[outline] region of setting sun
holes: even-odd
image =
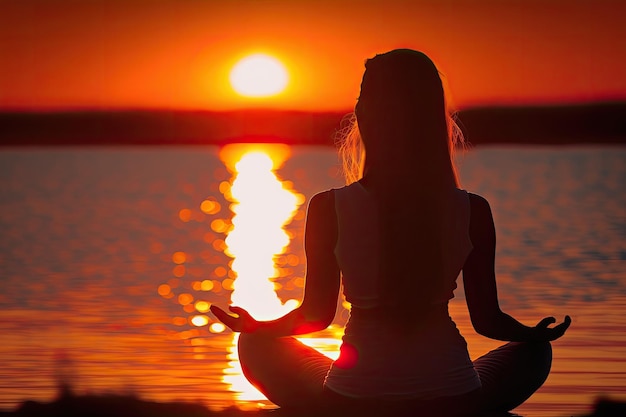
[[[246,57],[241,60],[235,65],[230,73],[230,82],[234,90],[241,95],[251,97],[264,97],[274,95],[283,91],[287,85],[288,81],[288,74],[283,64],[275,58],[264,54],[254,54]]]

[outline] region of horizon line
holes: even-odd
[[[352,113],[353,109],[315,109],[265,107],[259,106],[226,108],[222,109],[197,107],[136,106],[108,106],[87,105],[83,106],[28,106],[0,106],[0,114],[17,113],[38,113],[42,114],[69,113],[108,112],[113,113],[120,112],[144,112],[217,113],[258,112],[285,113],[326,114]],[[543,108],[566,107],[577,107],[626,104],[626,96],[624,97],[614,97],[598,98],[576,101],[567,100],[561,101],[526,101],[520,102],[508,101],[477,103],[457,107],[452,110],[458,112],[480,109],[511,108]]]

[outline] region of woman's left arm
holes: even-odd
[[[234,331],[250,333],[259,333],[277,337],[282,336],[303,334],[325,329],[331,324],[335,315],[340,285],[340,273],[334,253],[335,244],[337,239],[337,224],[334,205],[334,192],[330,190],[315,195],[311,200],[308,208],[305,232],[306,273],[304,297],[300,306],[278,319],[269,321],[257,321],[245,310],[239,307],[228,307],[234,315],[229,314],[215,305],[211,305],[211,311],[217,318]]]

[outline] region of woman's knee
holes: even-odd
[[[266,360],[271,357],[272,353],[275,349],[275,345],[276,339],[265,336],[260,336],[254,333],[240,333],[237,344],[238,354],[240,362],[245,363],[255,362],[258,360]]]
[[[518,406],[532,395],[545,381],[550,371],[552,359],[552,349],[549,342],[511,342],[483,356],[475,362],[475,366],[480,376],[483,386],[481,395],[483,399],[483,406],[501,410],[510,410]]]
[[[545,341],[541,342],[518,342],[510,343],[511,355],[510,359],[513,363],[513,369],[518,369],[513,373],[522,376],[522,380],[524,380],[537,388],[545,381],[551,369],[552,357],[552,348],[550,342]]]
[[[524,347],[527,351],[528,358],[527,363],[534,368],[537,369],[538,374],[543,375],[543,379],[544,381],[551,369],[552,357],[552,348],[550,342],[545,341],[543,342],[530,342],[524,343]]]

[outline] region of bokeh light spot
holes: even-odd
[[[212,280],[203,280],[201,283],[201,290],[204,291],[210,291],[213,289],[214,285]]]
[[[221,278],[226,276],[228,271],[227,270],[227,269],[222,266],[219,266],[214,269],[214,273],[216,276]]]
[[[169,285],[165,284],[161,284],[158,288],[158,294],[164,297],[170,294],[171,293],[171,289]]]
[[[180,252],[175,252],[172,256],[172,261],[177,264],[181,264],[185,262],[187,258],[185,252],[184,252],[178,251]]]
[[[225,220],[221,219],[216,219],[211,222],[211,229],[216,232],[218,233],[222,233],[226,232],[229,228],[229,225]]]
[[[173,275],[179,278],[184,276],[186,270],[184,265],[176,265],[173,269]]]
[[[220,252],[224,252],[226,249],[226,244],[224,240],[222,239],[216,239],[212,242],[212,246],[216,251]]]
[[[212,290],[214,292],[220,292],[222,291],[222,287],[221,282],[216,280],[212,280],[213,287]]]
[[[225,325],[219,322],[213,322],[209,327],[209,331],[212,333],[220,333],[224,332],[226,328]]]
[[[181,293],[183,294],[179,294],[178,299],[179,304],[184,306],[190,304],[194,299],[193,295],[186,293]]]
[[[197,301],[195,305],[195,309],[199,312],[200,312],[204,313],[209,311],[210,305],[208,302],[204,301]]]
[[[199,327],[207,325],[209,321],[207,316],[205,315],[197,315],[191,318],[191,322],[194,326]]]
[[[222,280],[222,287],[226,290],[232,291],[234,288],[233,283],[234,285],[234,280],[229,278]]]
[[[211,215],[216,214],[221,210],[221,206],[218,202],[211,199],[206,199],[201,203],[200,208],[204,213],[209,214]]]
[[[187,209],[181,209],[179,212],[179,216],[180,220],[184,222],[188,222],[191,220],[192,214],[191,210]]]

